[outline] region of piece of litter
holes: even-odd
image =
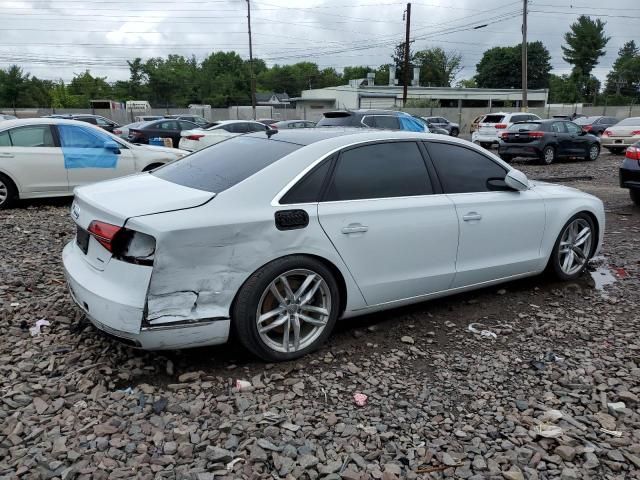
[[[600,428],[600,431],[609,435],[613,436],[618,437],[618,438],[622,436],[622,432],[621,431],[617,431],[609,430],[604,428]]]
[[[42,319],[36,322],[34,326],[29,329],[31,336],[36,336],[40,334],[41,332],[41,327],[46,326],[50,326],[50,322],[46,320]]]
[[[553,352],[547,352],[545,355],[544,360],[547,362],[560,362],[564,361],[564,357],[561,357],[557,355]]]
[[[12,307],[16,307],[20,306],[20,303],[16,302],[12,303],[9,305]]]
[[[615,268],[614,270],[617,277],[621,279],[627,278],[629,276],[625,268]]]
[[[555,425],[543,424],[534,426],[533,431],[538,435],[547,438],[557,438],[559,437],[564,433],[561,427]]]
[[[131,387],[127,387],[126,389],[122,389],[118,390],[118,392],[122,392],[126,394],[131,395],[135,392],[134,391]]]
[[[226,468],[228,472],[230,472],[232,471],[235,464],[245,460],[242,458],[236,458],[234,459],[226,465]]]
[[[497,339],[497,334],[489,330],[483,329],[479,329],[476,327],[482,327],[484,326],[478,323],[471,323],[468,327],[468,331],[475,334],[478,334],[482,337]]]
[[[236,380],[235,387],[238,392],[249,390],[252,386],[251,382],[244,380]]]
[[[541,418],[542,422],[553,422],[557,421],[562,418],[563,418],[563,414],[560,410],[550,409],[545,412]]]
[[[357,406],[364,407],[366,404],[368,399],[367,395],[360,393],[355,393],[353,399],[354,397],[354,401]]]

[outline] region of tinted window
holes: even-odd
[[[504,168],[485,156],[471,149],[455,145],[431,142],[427,144],[430,157],[434,163],[445,193],[461,193],[489,191],[488,179],[504,179],[506,172]]]
[[[263,124],[257,123],[251,123],[249,124],[248,125],[248,131],[251,132],[262,132],[266,131],[267,127]]]
[[[376,128],[383,129],[389,129],[396,130],[400,129],[400,123],[397,117],[393,116],[385,115],[376,115],[375,120]]]
[[[325,116],[318,122],[317,126],[347,126],[352,125],[353,120],[353,116],[350,114],[343,114],[345,115],[332,116],[328,116],[330,117]]]
[[[511,122],[513,123],[522,121],[526,121],[529,120],[529,115],[513,115],[511,118]]]
[[[95,125],[99,124],[98,123],[96,119],[97,118],[89,117],[80,117],[74,119],[76,120],[88,123]]]
[[[511,125],[508,129],[509,132],[532,131],[544,130],[542,124],[538,123],[531,123],[520,123]]]
[[[552,125],[552,131],[556,133],[566,133],[565,122],[554,122]]]
[[[177,126],[176,122],[172,121],[163,121],[150,126],[150,128],[164,130],[177,130]]]
[[[112,123],[104,119],[98,117],[98,118],[95,119],[96,121],[99,126],[108,126],[112,125]]]
[[[571,134],[577,134],[581,132],[582,131],[581,127],[580,127],[574,123],[570,122],[564,122],[566,130]]]
[[[33,126],[16,128],[9,131],[11,142],[14,147],[55,147],[50,127],[47,125],[39,125],[37,126]]]
[[[322,187],[327,174],[332,163],[331,159],[327,159],[317,166],[287,192],[287,194],[281,199],[280,204],[306,203],[319,201]]]
[[[501,115],[487,115],[481,121],[481,123],[489,123],[493,124],[502,122],[505,116]]]
[[[592,124],[599,118],[597,117],[579,117],[574,120],[574,122],[579,125],[585,125]]]
[[[606,117],[605,121],[604,123],[612,125],[617,123],[619,121],[615,118],[611,117]]]
[[[425,164],[417,144],[410,142],[394,142],[369,145],[354,148],[343,152],[338,159],[332,181],[323,200],[332,201],[423,195],[432,193]]]
[[[186,121],[180,121],[178,122],[181,130],[189,130],[197,127],[198,126],[194,124]]]
[[[365,125],[372,128],[375,128],[376,123],[375,121],[375,117],[371,116],[365,116],[364,118],[363,116],[362,123]]]
[[[218,193],[231,187],[285,156],[301,147],[300,145],[264,138],[257,138],[242,136],[237,136],[196,152],[178,161],[168,164],[152,173],[158,177],[168,181],[192,188]]]

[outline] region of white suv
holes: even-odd
[[[540,117],[534,114],[518,112],[513,113],[501,112],[487,114],[479,124],[477,130],[472,135],[472,142],[478,143],[484,148],[489,148],[494,144],[499,144],[500,135],[510,127],[514,123],[523,121],[540,120]]]

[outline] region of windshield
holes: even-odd
[[[541,130],[542,125],[539,123],[529,122],[527,123],[519,123],[511,125],[508,129],[508,131],[512,132],[527,131],[532,131]]]
[[[616,126],[640,126],[640,117],[632,117],[623,120],[619,122]]]
[[[266,136],[258,137],[236,136],[196,152],[178,161],[166,165],[156,170],[152,174],[167,181],[188,187],[215,193],[221,192],[244,180],[271,164],[300,148],[301,145],[271,139]]]

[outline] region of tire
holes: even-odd
[[[640,189],[633,188],[629,190],[631,200],[632,200],[634,204],[640,206]]]
[[[594,242],[597,242],[595,225],[591,217],[585,213],[579,213],[570,218],[563,227],[555,243],[549,260],[548,269],[553,272],[556,277],[563,281],[571,281],[577,279],[585,269],[594,250]],[[588,227],[589,229],[589,236],[585,238],[581,236],[581,232]],[[566,242],[571,243],[572,247],[566,247]],[[570,260],[566,260],[568,255],[572,255]],[[584,241],[580,243],[581,237]]]
[[[542,150],[542,154],[541,155],[540,160],[542,164],[549,165],[553,163],[555,161],[556,157],[556,151],[554,147],[550,145],[548,145]]]
[[[326,341],[334,327],[340,311],[340,292],[334,275],[322,262],[310,257],[299,255],[294,255],[275,260],[256,271],[242,286],[235,300],[232,312],[232,322],[239,340],[245,348],[258,357],[267,361],[287,361],[301,357],[315,350]],[[258,326],[259,318],[258,311],[263,314],[276,312],[262,321],[262,326],[270,329],[260,332]],[[291,292],[288,296],[282,277],[286,277]],[[319,323],[311,323],[301,319],[301,315]],[[298,292],[306,281],[310,282],[302,292]],[[313,294],[304,304],[305,294]],[[279,293],[280,299],[274,294],[272,287]],[[319,309],[324,309],[328,314],[322,314]],[[296,329],[298,333],[298,341],[296,346]]]
[[[618,147],[616,148],[608,148],[609,152],[612,154],[618,155],[622,153],[625,149],[623,148]]]
[[[17,189],[13,181],[6,176],[0,173],[0,210],[11,208],[16,202],[18,198],[18,194]]]
[[[455,128],[453,128],[450,133],[450,136],[457,137],[459,134],[459,130]]]
[[[504,154],[500,154],[500,158],[506,162],[508,162],[512,161],[514,157],[512,155]]]
[[[600,148],[598,144],[595,143],[590,145],[586,155],[585,158],[586,161],[596,161],[600,154]]]

